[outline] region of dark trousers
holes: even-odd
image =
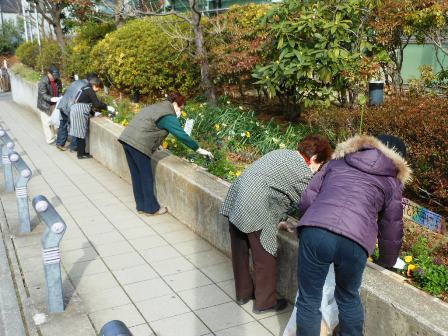
[[[161,208],[154,194],[154,179],[151,164],[151,159],[146,155],[132,147],[124,143],[123,146],[130,171],[132,181],[133,191],[137,209],[138,211],[142,211],[150,213],[155,213]]]
[[[339,336],[363,336],[363,327],[364,317],[362,304],[360,299],[359,290],[367,258],[367,252],[358,244],[352,240],[323,229],[312,227],[304,227],[300,233],[298,265],[299,297],[296,304],[297,308],[297,335],[304,336],[320,336],[321,314],[320,310],[323,287],[330,263],[334,262],[335,276],[336,283],[335,296],[339,311]]]
[[[87,154],[85,149],[86,147],[86,139],[74,137],[71,138],[74,139],[75,139],[77,145],[76,150],[77,148],[77,156],[79,157]]]
[[[69,124],[69,117],[62,112],[61,113],[61,117],[57,135],[56,144],[60,146],[65,146],[65,144],[68,138]],[[77,146],[76,139],[75,137],[72,137],[70,145],[70,149],[75,150],[76,150]]]
[[[261,231],[249,233],[244,233],[231,223],[229,223],[229,228],[231,240],[232,260],[235,281],[236,299],[246,299],[255,296],[255,308],[260,310],[272,307],[276,304],[276,258],[265,250],[262,246],[260,240]],[[254,279],[251,277],[249,265],[249,249],[251,250],[254,269]]]

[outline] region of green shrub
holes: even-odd
[[[200,75],[198,69],[193,60],[186,45],[180,45],[184,40],[171,36],[180,33],[187,36],[190,32],[190,28],[173,17],[151,17],[131,21],[115,31],[109,34],[94,47],[91,54],[92,62],[92,67],[107,83],[126,93],[130,93],[134,90],[139,90],[141,94],[147,96],[152,101],[171,91],[176,90],[188,95],[192,94],[197,90],[200,80]],[[178,46],[179,50],[173,49],[174,45]],[[166,32],[171,29],[171,33]]]
[[[36,42],[26,42],[19,46],[16,51],[16,55],[19,60],[24,64],[38,71],[46,71],[51,64],[54,64],[60,68],[62,63],[62,52],[57,42],[53,40],[43,40],[41,49]]]
[[[96,43],[101,40],[104,36],[113,31],[115,27],[113,23],[107,22],[98,23],[94,22],[88,22],[78,29],[75,37],[68,47],[67,56],[64,62],[64,69],[67,74],[78,74],[81,78],[93,71],[91,64],[92,64],[92,60],[90,54]]]
[[[37,60],[37,58],[39,54],[39,47],[37,43],[38,42],[31,42],[29,41],[22,44],[17,48],[16,52],[16,56],[20,62],[32,68],[36,68]]]
[[[54,40],[42,40],[42,46],[40,52],[37,57],[35,69],[38,70],[42,70],[45,72],[49,67],[52,64],[56,65],[60,70],[62,67],[62,51],[58,43]]]

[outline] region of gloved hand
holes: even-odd
[[[54,103],[58,102],[61,98],[62,97],[51,97],[50,100],[53,104]]]
[[[115,108],[111,106],[107,106],[107,111],[111,113],[115,113]]]
[[[207,157],[210,159],[213,159],[214,157],[212,153],[204,149],[200,148],[199,148],[195,151],[199,154]]]
[[[102,113],[100,112],[95,112],[94,115],[94,117],[98,117],[102,116]]]

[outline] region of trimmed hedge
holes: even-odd
[[[51,64],[54,64],[60,68],[61,68],[63,55],[61,50],[57,42],[53,40],[42,40],[42,46],[40,49],[38,43],[29,41],[22,44],[17,48],[16,53],[16,57],[24,64],[32,68],[37,71],[46,71]]]
[[[174,17],[168,16],[166,17],[153,17],[131,21],[115,31],[109,34],[94,47],[91,53],[92,69],[96,70],[106,83],[126,93],[130,93],[135,90],[148,97],[150,101],[160,97],[164,94],[174,90],[189,95],[195,94],[200,82],[199,69],[191,56],[188,44],[182,45],[184,40],[174,38],[175,33],[189,37],[190,28]]]

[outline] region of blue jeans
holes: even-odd
[[[134,196],[137,210],[152,213],[156,212],[161,208],[154,194],[154,178],[153,176],[150,157],[137,150],[131,146],[122,143],[130,171]]]
[[[69,117],[62,112],[61,111],[61,115],[60,124],[58,130],[56,142],[56,145],[64,147],[68,138],[69,124]],[[69,148],[73,150],[76,150],[77,146],[77,142],[75,137],[71,137],[71,141]]]
[[[329,265],[334,262],[336,285],[335,296],[339,311],[339,336],[359,336],[363,335],[364,312],[359,293],[363,272],[368,258],[366,250],[353,240],[326,230],[314,227],[303,227],[300,232],[298,264],[299,297],[296,304],[297,308],[297,336],[320,336],[321,316],[320,308],[322,297],[322,291],[327,273],[329,269]]]

